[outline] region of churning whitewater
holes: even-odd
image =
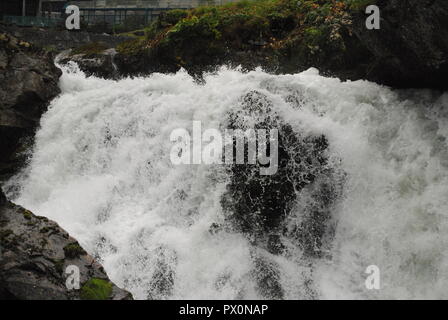
[[[54,220],[75,237],[86,250],[102,262],[112,281],[131,292],[136,299],[254,299],[273,298],[296,299],[383,299],[448,298],[448,148],[448,95],[427,91],[395,91],[366,81],[346,82],[321,76],[315,68],[295,75],[270,75],[259,70],[247,73],[223,68],[216,74],[206,75],[204,84],[198,84],[185,71],[172,75],[153,74],[149,77],[114,81],[85,76],[75,65],[66,66],[60,81],[62,94],[54,100],[42,118],[28,166],[10,181],[6,188],[11,199],[34,212]],[[237,205],[225,207],[226,194],[234,195],[228,185],[239,187],[231,169],[223,165],[173,165],[170,160],[171,147],[170,134],[175,128],[191,128],[192,121],[201,121],[203,128],[227,128],[230,114],[240,115],[247,124],[251,115],[244,109],[255,100],[274,116],[299,139],[287,141],[304,141],[302,151],[311,153],[321,160],[318,169],[309,171],[326,187],[319,189],[315,183],[302,184],[282,207],[282,221],[277,222],[276,241],[281,244],[281,250],[271,250],[255,232],[241,231],[229,216]],[[371,265],[379,266],[381,290],[367,290],[365,269]],[[317,222],[303,217],[315,210],[326,213]],[[294,180],[301,172],[282,170],[286,180]],[[316,232],[316,228],[322,232],[308,238],[296,232]]]

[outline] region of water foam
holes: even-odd
[[[137,299],[157,298],[206,299],[261,298],[254,280],[252,255],[256,251],[278,267],[281,285],[287,299],[324,298],[448,298],[445,288],[448,283],[448,156],[446,139],[448,135],[448,95],[426,91],[396,92],[366,81],[346,82],[320,76],[316,69],[293,75],[269,75],[259,70],[248,73],[225,69],[206,77],[205,84],[196,84],[184,71],[171,75],[155,74],[146,78],[125,79],[117,81],[87,77],[73,65],[65,68],[60,83],[62,94],[54,100],[43,116],[30,163],[23,172],[9,181],[10,195],[18,204],[56,221],[76,238],[91,253],[98,257],[113,281],[131,291]],[[170,148],[169,135],[174,128],[190,128],[193,120],[202,121],[204,127],[220,127],[228,112],[237,108],[239,99],[251,89],[263,93],[273,104],[275,110],[298,132],[317,135],[324,134],[328,138],[330,159],[339,165],[346,176],[343,196],[332,213],[337,228],[326,257],[304,262],[299,249],[286,255],[273,255],[253,246],[243,235],[228,230],[212,233],[211,225],[223,223],[225,218],[220,200],[229,178],[223,166],[197,165],[172,166],[169,159]],[[364,284],[366,267],[373,264],[381,269],[381,291],[368,291]],[[298,204],[293,215],[300,215]]]

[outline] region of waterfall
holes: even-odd
[[[103,264],[112,281],[128,290],[138,299],[254,299],[273,298],[296,299],[385,299],[448,298],[448,148],[448,95],[424,90],[395,91],[367,81],[343,82],[338,79],[323,77],[314,69],[291,75],[271,75],[259,70],[247,73],[225,68],[206,76],[204,83],[198,84],[184,70],[172,75],[154,74],[150,76],[116,81],[86,76],[73,64],[64,67],[60,83],[62,92],[51,104],[42,118],[31,157],[25,169],[8,182],[5,188],[12,200],[38,214],[54,220],[79,240],[80,244]],[[245,197],[236,198],[234,190],[241,190],[239,183],[237,172],[225,165],[173,165],[170,160],[170,133],[177,128],[191,129],[192,121],[201,121],[203,128],[223,129],[229,126],[232,113],[249,123],[253,120],[247,110],[247,95],[255,92],[257,102],[269,107],[264,111],[290,132],[291,139],[285,140],[285,149],[300,152],[290,159],[311,157],[323,160],[306,168],[298,164],[283,172],[281,182],[292,181],[283,204],[275,204],[281,220],[276,222],[276,233],[272,236],[269,225],[248,231],[235,222],[235,217],[246,217],[239,203]],[[367,290],[365,269],[370,265],[379,266],[381,281],[381,290]],[[304,170],[314,178],[298,187],[295,182]],[[271,237],[281,246],[281,250],[269,249]],[[321,136],[324,147],[316,151],[316,141]],[[264,198],[275,192],[271,185],[268,193],[262,193]],[[315,219],[316,210],[324,214]],[[225,205],[229,196],[234,203]]]

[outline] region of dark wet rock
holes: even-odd
[[[29,300],[66,299],[99,298],[119,300],[132,299],[131,294],[117,287],[111,283],[101,265],[96,262],[79,244],[76,240],[54,222],[44,217],[38,217],[29,211],[6,200],[4,196],[0,191],[0,235],[1,239],[0,274],[0,299],[24,299]],[[70,265],[78,266],[80,273],[80,290],[67,290],[65,269]],[[92,283],[96,285],[103,285],[110,289],[107,296],[96,295]]]
[[[118,70],[114,60],[115,59],[116,51],[113,47],[99,52],[91,53],[85,53],[71,54],[70,52],[64,53],[59,57],[58,63],[65,64],[71,61],[76,63],[83,72],[88,76],[94,75],[98,77],[109,79],[115,79],[119,77]]]
[[[254,268],[252,274],[257,285],[256,288],[261,297],[265,299],[272,300],[280,300],[284,298],[284,294],[282,286],[280,280],[280,275],[278,269],[278,265],[272,261],[260,255],[256,255],[253,259],[254,263]]]
[[[31,43],[52,52],[60,52],[69,49],[75,48],[93,42],[101,42],[106,44],[107,48],[111,48],[126,40],[132,39],[131,37],[123,36],[114,36],[103,33],[96,33],[88,32],[84,30],[70,31],[64,28],[60,29],[56,29],[33,27],[19,27],[15,25],[2,25],[0,22],[0,29],[4,29],[8,33],[15,37]]]
[[[353,25],[352,29],[357,38],[372,56],[365,71],[365,79],[396,87],[424,87],[442,89],[448,89],[447,77],[448,73],[448,1],[442,0],[378,0],[377,4],[381,11],[381,21],[380,30],[367,30],[365,26],[366,14],[359,13],[353,17]]]
[[[248,164],[248,141],[245,145],[245,164],[231,164],[228,168],[230,179],[225,193],[220,200],[231,228],[244,234],[254,246],[252,257],[254,267],[253,274],[258,294],[265,299],[280,299],[284,298],[279,269],[273,257],[277,255],[287,256],[297,249],[302,252],[302,258],[306,266],[312,259],[324,257],[334,235],[335,226],[331,214],[342,193],[344,175],[339,169],[329,162],[327,151],[329,143],[324,135],[306,135],[295,130],[273,111],[273,105],[267,96],[257,91],[252,91],[243,96],[240,102],[241,108],[229,114],[229,128],[245,131],[250,128],[259,129],[278,129],[278,171],[272,175],[261,175],[260,170],[261,164]],[[311,285],[305,283],[305,291],[309,299],[316,295]],[[305,275],[304,279],[311,279]]]
[[[321,250],[324,237],[331,229],[329,222],[331,208],[340,193],[338,180],[333,178],[333,169],[329,166],[326,151],[328,147],[328,142],[325,136],[305,136],[294,131],[291,126],[282,121],[271,109],[273,104],[261,93],[254,91],[245,95],[241,101],[241,111],[230,115],[229,128],[245,130],[251,127],[246,123],[246,119],[256,119],[254,129],[279,129],[278,148],[278,171],[272,175],[260,175],[260,163],[242,165],[236,164],[230,165],[229,172],[231,177],[225,194],[222,199],[222,204],[227,213],[228,220],[233,224],[235,228],[248,236],[252,242],[274,254],[281,254],[284,248],[280,240],[282,236],[295,239],[297,244],[303,251],[305,256],[312,257],[318,257],[322,254]],[[297,202],[305,203],[302,208],[297,209]],[[306,204],[304,199],[314,199]],[[299,222],[290,222],[293,217]]]
[[[39,123],[40,117],[47,107],[50,100],[60,93],[58,82],[61,72],[54,64],[52,55],[34,46],[30,43],[18,39],[6,33],[0,33],[0,174],[3,178],[13,174],[24,160],[23,153],[31,143],[34,131]]]

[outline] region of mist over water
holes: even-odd
[[[260,274],[256,270],[254,257],[262,257],[276,272],[266,271],[266,278],[274,277],[281,288],[285,299],[343,299],[352,298],[383,299],[448,298],[448,147],[448,95],[427,91],[395,91],[366,81],[346,82],[321,76],[315,68],[296,75],[269,75],[259,70],[248,73],[225,69],[205,77],[205,84],[196,84],[184,71],[173,75],[155,74],[149,77],[114,81],[85,76],[75,65],[65,67],[60,82],[62,94],[52,101],[48,111],[43,115],[30,162],[23,172],[10,180],[6,187],[12,200],[38,214],[54,220],[74,236],[87,251],[101,261],[112,281],[132,292],[135,299],[253,299],[264,298],[258,285]],[[271,102],[272,112],[278,115],[298,134],[306,136],[324,135],[328,141],[326,152],[329,167],[333,168],[334,186],[342,184],[341,193],[331,209],[331,234],[322,246],[324,253],[320,258],[307,257],[290,239],[283,239],[287,249],[280,254],[272,254],[232,228],[214,228],[228,224],[221,200],[231,177],[223,165],[173,165],[170,161],[170,132],[177,128],[191,129],[192,121],[202,121],[202,128],[225,128],[229,112],[241,112],[241,97],[252,91],[260,92]],[[293,208],[286,219],[287,223],[296,224],[312,199],[299,190]],[[366,290],[365,271],[368,265],[377,265],[381,271],[381,290]]]

